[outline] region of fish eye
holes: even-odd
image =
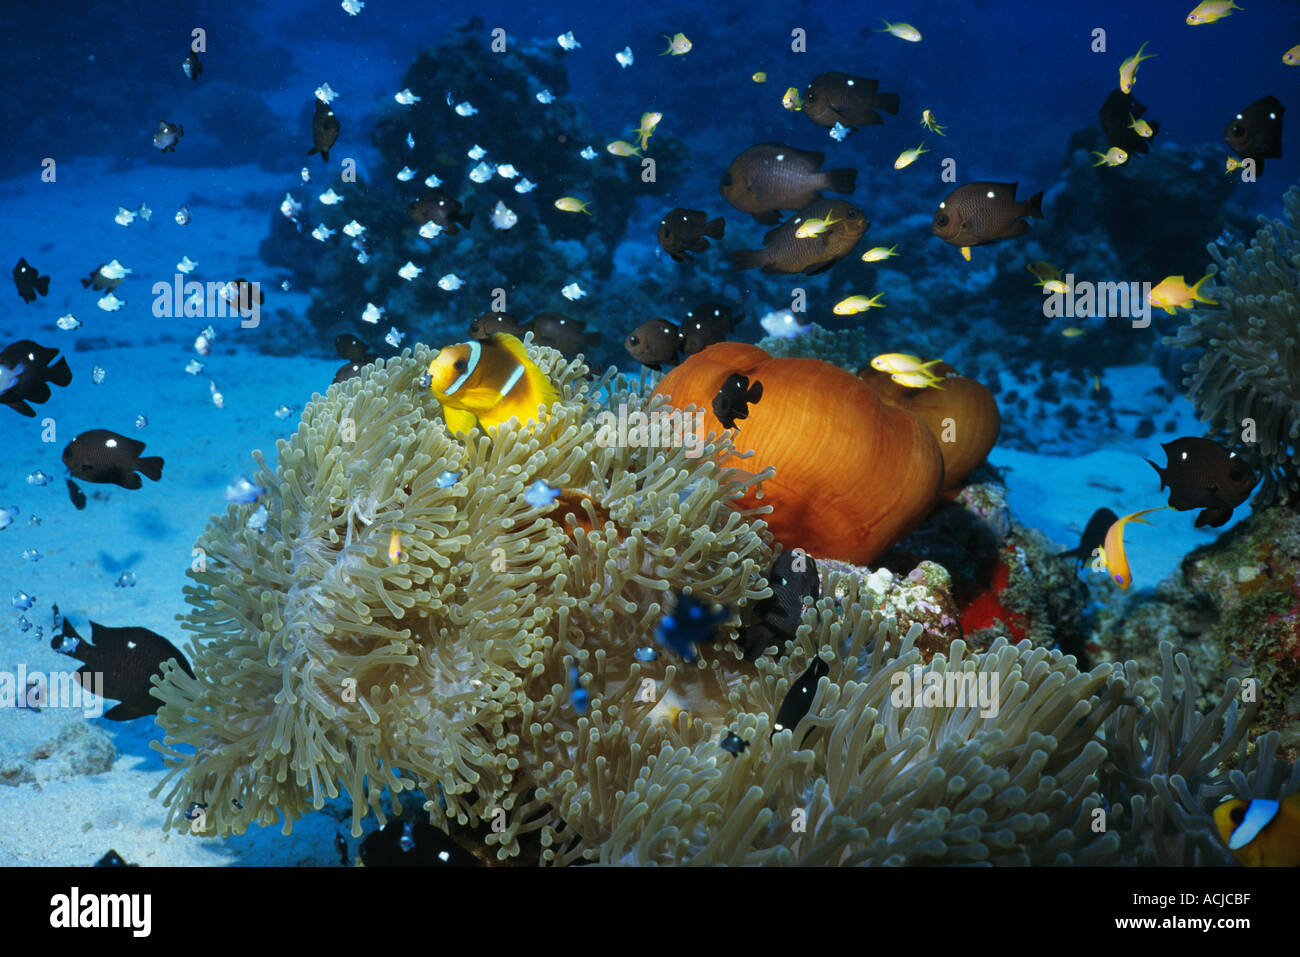
[[[629,335],[627,342],[628,345],[634,347],[639,345],[639,338],[634,335]]]
[[[467,363],[465,359],[457,359],[454,364],[454,369],[458,372],[464,372],[467,368]]]
[[[947,214],[941,212],[936,218],[936,224],[942,227],[947,226],[949,221]]]
[[[1230,129],[1231,134],[1236,137],[1240,137],[1246,133],[1244,126],[1241,122],[1234,122]]]

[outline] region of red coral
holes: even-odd
[[[1009,638],[1018,641],[1027,637],[1026,616],[1007,609],[1000,598],[1010,582],[1010,568],[1005,562],[999,561],[992,583],[985,589],[974,596],[962,609],[960,619],[964,635],[990,627],[1000,622]]]

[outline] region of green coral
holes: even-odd
[[[1300,497],[1300,242],[1300,187],[1293,186],[1284,197],[1286,220],[1267,221],[1263,216],[1248,249],[1238,242],[1225,253],[1212,243],[1207,249],[1214,261],[1209,270],[1218,278],[1207,294],[1218,303],[1218,308],[1193,311],[1190,324],[1164,340],[1167,344],[1204,350],[1198,361],[1183,368],[1190,373],[1184,383],[1201,419],[1218,431],[1243,440],[1243,457],[1263,474],[1255,505],[1293,501]]]

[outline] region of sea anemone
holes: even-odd
[[[1201,419],[1220,432],[1229,434],[1245,459],[1261,473],[1262,481],[1253,503],[1258,506],[1277,500],[1289,502],[1300,496],[1300,187],[1292,186],[1283,197],[1287,222],[1259,219],[1260,225],[1248,248],[1237,242],[1224,254],[1214,243],[1206,247],[1215,264],[1209,267],[1217,282],[1206,291],[1219,308],[1194,310],[1189,324],[1165,340],[1166,344],[1203,350],[1199,360],[1183,368],[1189,373],[1184,383]]]
[[[869,387],[853,374],[819,360],[775,358],[753,345],[729,342],[716,344],[691,357],[665,376],[654,391],[682,410],[692,406],[703,411],[705,433],[725,431],[711,405],[724,381],[737,373],[763,385],[762,399],[751,406],[733,441],[737,449],[753,456],[748,464],[758,469],[774,468],[775,476],[736,500],[737,507],[752,508],[764,503],[773,509],[765,519],[778,542],[788,547],[800,547],[815,555],[863,564],[876,558],[924,519],[934,504],[943,481],[943,459],[937,441],[921,420],[907,412],[882,404]]]

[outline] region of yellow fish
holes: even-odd
[[[679,32],[671,37],[663,35],[665,39],[669,41],[669,47],[659,55],[684,55],[692,49],[692,43],[683,33]]]
[[[924,388],[931,387],[942,391],[943,387],[937,384],[941,381],[938,377],[931,376],[927,373],[896,373],[890,376],[895,383],[911,388]]]
[[[1039,283],[1046,292],[1056,294],[1066,294],[1070,291],[1067,284],[1059,279],[1050,279]]]
[[[917,42],[921,41],[922,37],[921,33],[914,27],[906,23],[891,24],[882,18],[885,27],[874,32],[887,32],[900,39],[911,42]]]
[[[765,83],[767,80],[767,73],[760,71],[753,73],[751,78],[754,83]]]
[[[861,257],[862,262],[878,262],[897,255],[895,252],[897,245],[887,248],[883,247],[875,247],[864,253]]]
[[[1132,582],[1131,572],[1125,552],[1123,538],[1123,530],[1125,525],[1130,522],[1149,525],[1141,516],[1170,507],[1161,506],[1126,515],[1113,523],[1107,531],[1102,548],[1102,554],[1109,574],[1122,590],[1127,590]]]
[[[1154,132],[1147,121],[1134,117],[1130,113],[1130,124],[1128,124],[1128,128],[1132,129],[1140,136],[1144,138],[1149,138],[1153,136]]]
[[[798,227],[795,234],[796,238],[803,239],[815,238],[823,233],[831,226],[842,220],[832,216],[824,219],[818,218],[812,218],[807,220]]]
[[[1204,0],[1186,16],[1186,24],[1191,25],[1210,24],[1230,15],[1233,10],[1241,11],[1243,8],[1236,6],[1233,0]]]
[[[877,301],[882,294],[878,294],[868,299],[866,296],[858,295],[850,296],[837,303],[833,308],[833,312],[837,315],[852,315],[869,310],[871,308],[883,308],[884,304]]]
[[[1293,66],[1300,65],[1300,44],[1297,44],[1284,53],[1282,59],[1284,64]]]
[[[617,140],[606,145],[606,150],[613,155],[623,157],[635,156],[640,157],[643,153],[634,145],[622,140]]]
[[[577,213],[581,212],[591,215],[588,207],[590,203],[581,200],[575,197],[563,197],[555,201],[554,206],[561,211]]]
[[[427,369],[429,388],[442,406],[448,429],[452,432],[468,432],[476,423],[485,431],[515,417],[522,423],[538,419],[538,407],[548,407],[560,398],[556,388],[545,375],[528,357],[523,343],[515,336],[505,333],[495,333],[487,339],[465,342],[443,348]]]
[[[1094,387],[1094,391],[1100,392],[1101,388],[1101,382],[1098,376],[1094,375],[1093,382]]]
[[[1227,157],[1225,165],[1225,175],[1229,174],[1243,166],[1242,161],[1234,157]]]
[[[971,247],[967,246],[964,246],[959,249],[965,261],[970,262],[971,260]]]
[[[944,131],[947,127],[939,124],[931,110],[927,109],[922,112],[921,123],[926,129],[939,135],[947,135]]]
[[[802,100],[798,88],[791,86],[784,94],[782,100],[782,104],[785,109],[789,111],[798,111],[802,109]]]
[[[664,115],[660,112],[647,112],[642,114],[639,127],[633,131],[639,138],[639,145],[642,150],[646,149],[649,140]]]
[[[917,148],[903,151],[895,161],[894,166],[895,170],[900,170],[910,165],[923,153],[928,152],[923,141]]]
[[[1114,167],[1124,165],[1128,159],[1128,154],[1122,149],[1118,147],[1111,147],[1105,154],[1093,150],[1093,155],[1099,157],[1099,161],[1093,164],[1094,167],[1104,165]]]
[[[396,564],[404,559],[405,555],[402,545],[402,540],[400,531],[394,530],[390,538],[387,554],[390,564]]]
[[[933,377],[929,370],[934,366],[941,363],[943,359],[936,359],[924,363],[919,357],[908,354],[891,353],[876,356],[870,362],[870,366],[877,371],[887,372],[891,374],[914,374],[921,373]]]
[[[1037,278],[1044,281],[1054,279],[1059,279],[1061,275],[1060,270],[1051,264],[1044,261],[1032,261],[1025,266],[1029,272]]]
[[[1192,301],[1213,305],[1219,304],[1201,295],[1201,286],[1212,277],[1208,274],[1188,288],[1183,276],[1168,276],[1153,288],[1148,295],[1148,300],[1151,305],[1162,308],[1169,315],[1176,314],[1177,307],[1193,308]]]
[[[1144,41],[1136,55],[1123,61],[1120,67],[1120,88],[1123,93],[1130,93],[1135,83],[1138,65],[1144,60],[1153,58],[1158,55],[1143,56],[1143,51],[1149,41]]]
[[[1278,801],[1263,799],[1247,800],[1229,797],[1217,806],[1213,816],[1219,835],[1237,861],[1246,866],[1300,867],[1300,791]]]
[[[1067,338],[1075,338],[1083,336],[1086,334],[1084,329],[1077,327],[1068,327],[1062,330],[1062,335]]]

